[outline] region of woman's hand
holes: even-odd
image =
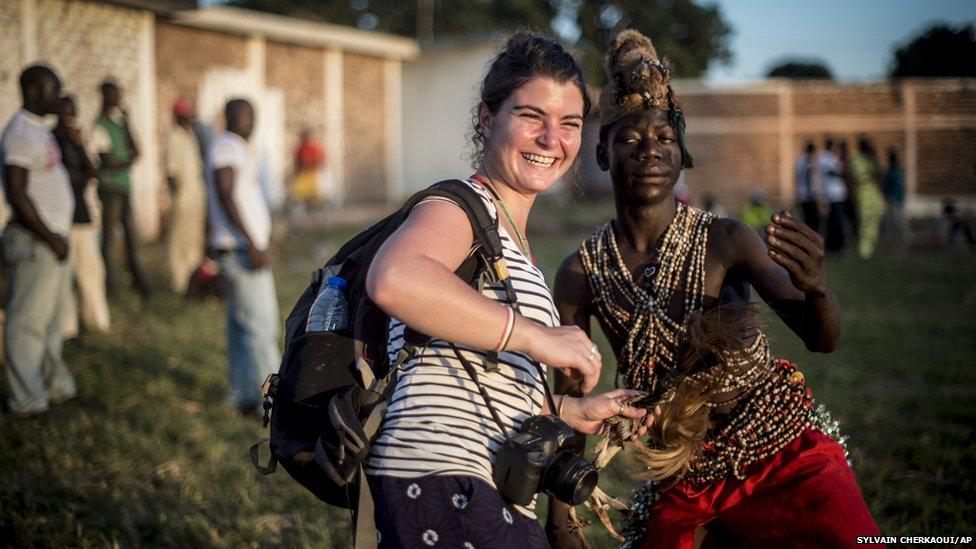
[[[827,290],[826,273],[823,263],[825,254],[823,238],[811,228],[793,217],[786,210],[772,216],[772,222],[766,229],[770,257],[787,271],[794,287],[806,294],[825,294]]]
[[[567,396],[563,396],[564,401],[560,404],[560,417],[569,425],[579,432],[585,434],[603,434],[607,429],[606,420],[616,416],[633,419],[644,419],[643,423],[632,436],[632,440],[644,435],[653,422],[654,416],[650,414],[644,409],[632,407],[628,404],[631,400],[647,395],[644,391],[621,389],[612,391],[591,397],[576,398]]]
[[[574,326],[543,327],[520,316],[513,338],[513,344],[509,347],[519,351],[523,340],[525,352],[533,359],[562,372],[570,378],[581,380],[581,389],[584,394],[590,392],[596,385],[599,379],[603,360],[596,346],[581,328]]]

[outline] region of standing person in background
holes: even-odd
[[[67,96],[61,99],[58,122],[53,132],[59,146],[62,163],[67,171],[74,194],[74,205],[73,223],[70,234],[71,260],[77,287],[78,307],[69,313],[68,323],[75,326],[73,332],[77,333],[78,317],[83,328],[104,332],[110,328],[110,315],[106,297],[105,276],[105,267],[99,247],[99,229],[97,203],[93,182],[97,181],[97,170],[87,154],[81,131],[77,123],[77,108],[73,97]]]
[[[64,324],[71,301],[71,270],[68,239],[74,207],[74,199],[68,175],[62,163],[57,142],[44,122],[44,116],[57,113],[60,106],[60,80],[53,70],[43,65],[33,65],[22,72],[19,80],[24,105],[8,123],[0,139],[4,190],[13,214],[2,235],[2,262],[8,283],[4,332],[4,359],[9,389],[8,404],[13,414],[32,415],[46,412],[51,404],[71,399],[76,395],[75,382],[62,358]]]
[[[250,103],[242,99],[233,99],[226,104],[225,113],[227,131],[215,138],[209,149],[207,168],[207,189],[210,230],[210,246],[214,249],[227,283],[227,340],[229,360],[229,403],[242,413],[252,415],[258,412],[259,388],[263,380],[276,369],[280,355],[278,346],[279,312],[274,281],[268,258],[271,223],[270,209],[261,189],[256,156],[248,141],[254,127],[254,111]]]
[[[796,187],[796,198],[802,212],[804,222],[815,231],[820,231],[820,217],[818,199],[819,192],[815,192],[814,186],[815,178],[815,154],[816,147],[812,141],[808,141],[804,148],[804,152],[797,157],[794,168]]]
[[[860,232],[860,226],[857,203],[857,195],[850,171],[849,162],[850,157],[848,144],[846,140],[839,143],[838,148],[838,156],[840,160],[841,168],[841,176],[845,186],[847,197],[844,204],[844,217],[849,228],[852,239],[857,243]]]
[[[858,151],[849,161],[849,171],[856,196],[855,203],[858,209],[859,228],[858,235],[858,252],[860,257],[865,260],[870,259],[874,252],[879,235],[882,216],[884,212],[884,199],[880,189],[880,170],[873,144],[868,139],[861,137],[858,142]]]
[[[838,252],[843,250],[845,242],[844,227],[845,204],[847,199],[847,188],[842,176],[843,169],[840,159],[834,151],[834,141],[828,138],[825,142],[824,148],[818,156],[817,167],[824,196],[829,204],[826,237],[826,250],[833,252]]]
[[[114,257],[115,229],[118,224],[122,224],[127,259],[135,287],[143,298],[148,298],[151,292],[147,277],[138,255],[138,237],[135,232],[130,201],[131,185],[131,167],[139,155],[139,150],[129,126],[127,113],[122,107],[122,90],[113,82],[107,80],[101,84],[102,109],[95,122],[90,145],[99,156],[99,195],[103,204],[102,251],[107,273],[106,284],[108,295],[114,297],[118,285],[119,267]]]
[[[304,205],[306,209],[313,208],[322,202],[324,198],[320,192],[319,183],[319,171],[325,165],[326,159],[325,149],[321,143],[313,137],[310,129],[305,129],[302,133],[299,146],[295,153],[295,176],[292,188],[292,199]]]
[[[194,106],[183,98],[173,104],[174,124],[166,140],[165,167],[168,186],[172,197],[173,213],[167,248],[171,285],[174,291],[181,294],[186,292],[190,277],[201,261],[204,253],[206,214],[206,191],[203,179],[203,171],[199,142],[193,130]]]
[[[883,177],[881,190],[885,201],[885,210],[883,226],[885,229],[886,237],[897,249],[903,249],[907,247],[910,241],[910,233],[905,211],[905,200],[906,192],[904,171],[901,166],[897,152],[893,149],[888,150],[888,167]]]

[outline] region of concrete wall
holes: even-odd
[[[478,96],[478,89],[488,63],[500,44],[490,41],[425,50],[419,58],[404,64],[403,101],[403,133],[404,187],[406,191],[416,191],[443,179],[454,177],[465,177],[471,173],[469,139],[472,109]]]

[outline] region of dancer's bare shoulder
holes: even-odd
[[[589,305],[592,297],[578,249],[565,258],[556,272],[553,294],[554,302],[560,315],[563,324],[572,324],[581,325],[584,318],[588,327]]]

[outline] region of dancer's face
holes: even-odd
[[[572,166],[581,144],[584,102],[579,88],[572,82],[560,83],[548,77],[536,77],[515,90],[493,115],[483,103],[479,108],[479,121],[487,134],[484,165],[490,177],[502,181],[523,194],[535,194],[551,188]]]
[[[655,110],[630,115],[612,124],[598,145],[597,156],[600,167],[605,171],[609,170],[616,195],[636,205],[657,203],[671,196],[681,171],[681,153],[676,131],[669,122],[667,111]]]

